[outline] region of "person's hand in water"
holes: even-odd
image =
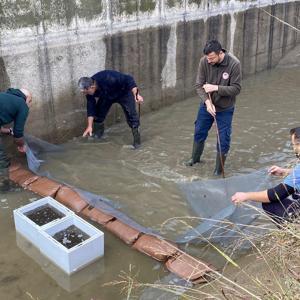
[[[91,127],[87,127],[83,134],[83,137],[90,136],[92,136],[93,130],[93,128]]]
[[[27,148],[25,144],[22,146],[18,146],[17,148],[20,153],[26,153],[26,150]]]

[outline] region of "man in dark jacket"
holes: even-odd
[[[82,93],[86,95],[87,103],[87,127],[82,136],[92,136],[100,138],[104,132],[104,121],[109,110],[113,103],[117,103],[120,104],[125,114],[128,125],[132,129],[133,139],[133,145],[135,148],[139,147],[141,143],[140,138],[140,134],[138,128],[140,124],[135,104],[137,103],[143,102],[143,98],[140,94],[136,84],[132,76],[111,70],[105,70],[95,74],[91,77],[84,77],[80,78],[78,85]]]
[[[24,153],[26,152],[26,148],[23,136],[25,123],[27,119],[29,111],[29,107],[32,100],[32,96],[30,92],[26,89],[15,89],[11,88],[4,92],[0,92],[0,132],[3,134],[9,134],[13,135],[15,143],[17,147],[19,152]],[[10,162],[4,149],[0,135],[0,191],[5,191],[9,190],[8,169]],[[11,123],[15,123],[13,129],[2,127]]]
[[[187,163],[188,167],[196,163],[200,162],[200,158],[204,149],[204,144],[214,120],[216,122],[218,130],[220,145],[217,141],[217,147],[216,166],[214,171],[214,175],[220,175],[224,169],[225,160],[230,147],[230,141],[232,125],[232,121],[236,97],[241,92],[241,68],[239,60],[225,51],[217,40],[211,40],[206,43],[203,51],[204,55],[200,61],[196,82],[196,89],[201,101],[195,125],[194,141],[192,155],[191,159]]]

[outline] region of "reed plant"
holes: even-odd
[[[179,299],[193,300],[198,299],[238,299],[295,300],[300,299],[300,223],[296,219],[292,222],[283,221],[279,224],[273,222],[272,218],[255,207],[251,207],[258,211],[259,217],[255,225],[233,224],[228,221],[215,220],[215,228],[208,237],[199,233],[198,240],[209,245],[212,250],[222,257],[225,262],[223,267],[219,270],[212,270],[206,275],[207,282],[199,285],[187,284],[183,285],[140,282],[133,266],[130,267],[128,272],[123,272],[119,275],[119,279],[108,284],[121,287],[121,292],[126,295],[126,299],[132,299],[143,290],[147,288],[153,288],[166,292],[170,295],[177,295]],[[221,226],[235,232],[235,240],[228,248],[222,248],[216,243],[210,241],[211,236],[215,238],[214,230],[219,230]],[[191,229],[195,221],[207,221],[200,218],[190,217],[171,218],[162,224],[162,230],[170,222],[178,222],[186,229]],[[242,256],[246,257],[247,264],[243,263],[243,258],[237,256],[245,243],[251,246]],[[247,206],[251,204],[242,204]]]

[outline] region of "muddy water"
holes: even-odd
[[[88,143],[79,138],[65,144],[65,152],[47,156],[47,161],[43,166],[43,170],[47,170],[56,178],[75,186],[104,196],[114,201],[122,211],[144,226],[154,228],[167,237],[172,238],[178,234],[178,228],[172,222],[161,228],[161,223],[175,216],[184,216],[192,214],[176,183],[199,179],[210,178],[214,167],[216,135],[212,127],[203,156],[204,163],[188,169],[182,162],[190,157],[193,134],[193,124],[198,108],[198,101],[195,97],[143,117],[141,130],[144,147],[137,151],[132,150],[130,130],[122,123],[106,130],[105,138],[100,143]],[[0,280],[0,299],[126,299],[125,295],[119,295],[119,288],[102,287],[102,284],[116,279],[121,270],[128,271],[130,265],[134,266],[141,281],[152,282],[167,274],[157,263],[141,254],[133,251],[108,233],[105,233],[105,257],[90,269],[77,274],[75,278],[67,278],[50,263],[36,253],[24,240],[17,238],[17,246],[12,214],[12,210],[33,200],[36,196],[27,192],[18,192],[0,196],[0,228],[2,240],[0,244],[1,267]],[[289,68],[264,72],[244,81],[242,94],[239,96],[234,119],[231,151],[226,163],[226,176],[247,172],[274,164],[283,164],[291,159],[292,154],[289,142],[289,128],[300,125],[299,115],[300,109],[298,102],[298,79],[300,75],[300,68]],[[205,252],[207,258],[218,265],[222,263],[217,254]]]

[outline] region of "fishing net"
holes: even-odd
[[[191,243],[195,244],[211,242],[220,244],[224,247],[231,245],[245,235],[262,234],[255,226],[247,226],[254,222],[261,214],[261,205],[257,203],[250,206],[236,206],[231,203],[231,196],[238,191],[242,192],[263,190],[274,184],[268,175],[266,170],[261,170],[248,174],[244,174],[223,179],[212,179],[189,182],[182,182],[178,184],[184,198],[187,202],[194,216],[197,217],[197,223],[183,233],[177,235],[175,241],[179,244],[184,244]],[[134,228],[145,233],[149,233],[155,235],[159,233],[152,228],[147,228],[139,224],[120,211],[120,206],[116,202],[99,195],[74,187],[75,190],[91,205],[115,217]],[[50,178],[55,179],[52,175],[47,172],[39,172],[40,165],[43,161],[39,157],[45,157],[45,153],[52,152],[63,151],[63,146],[56,146],[31,136],[26,136],[27,150],[27,160],[29,169],[41,176],[46,176]],[[244,242],[243,247],[247,247]]]
[[[258,217],[262,215],[261,210],[261,204],[253,202],[249,205],[236,206],[231,203],[231,196],[237,192],[259,191],[271,187],[274,183],[268,175],[266,170],[261,170],[250,173],[234,176],[228,178],[204,180],[180,184],[181,189],[195,215],[199,218],[199,224],[188,230],[177,239],[177,243],[185,243],[189,242],[198,243],[207,242],[220,243],[225,247],[232,244],[236,240],[246,236],[251,236],[258,233],[258,228],[247,226],[255,221]]]
[[[153,235],[159,235],[156,231],[145,227],[139,224],[118,209],[121,207],[113,201],[108,199],[103,196],[92,193],[72,186],[64,182],[61,183],[72,188],[82,196],[86,200],[88,204],[94,207],[99,209],[104,212],[115,217],[134,228],[142,232],[146,233],[150,233]],[[28,168],[33,172],[40,176],[45,176],[51,179],[55,180],[54,176],[48,172],[40,172],[40,165],[45,161],[38,157],[45,156],[46,153],[57,152],[64,151],[64,147],[51,144],[40,139],[36,138],[32,136],[26,135],[25,140],[27,146],[26,153]]]

